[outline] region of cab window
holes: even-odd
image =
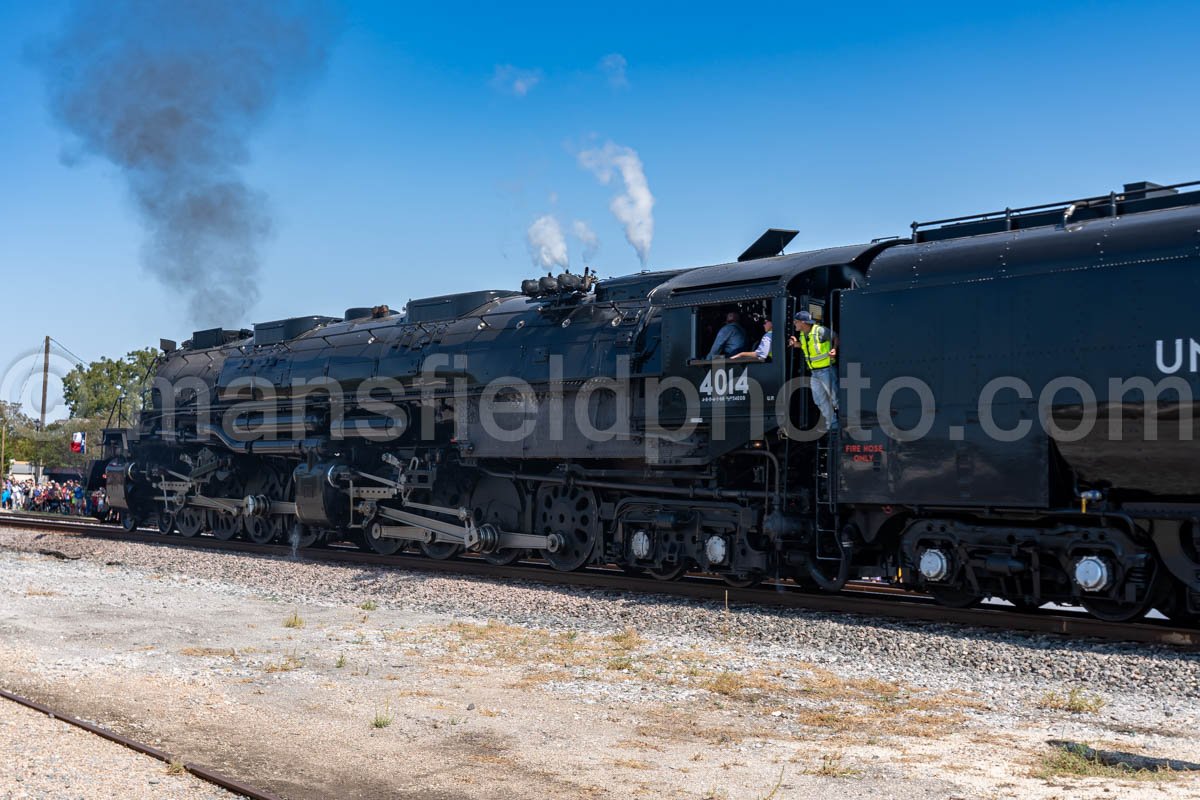
[[[777,351],[773,341],[764,342],[767,324],[772,320],[772,301],[768,299],[715,304],[695,307],[693,314],[693,333],[692,362],[706,362],[721,358],[749,363],[759,363],[773,360],[772,353]]]

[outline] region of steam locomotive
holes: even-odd
[[[198,330],[181,347],[167,341],[136,425],[104,432],[104,457],[94,470],[129,527],[156,519],[161,531],[313,546],[350,538],[381,555],[412,547],[437,560],[471,552],[499,565],[536,557],[563,571],[604,563],[667,580],[698,569],[742,587],[769,577],[831,592],[859,578],[886,581],[961,607],[996,596],[1028,609],[1050,602],[1080,604],[1104,620],[1133,620],[1153,608],[1190,623],[1200,614],[1200,467],[1190,429],[1200,350],[1193,303],[1200,294],[1200,189],[1140,183],[1097,197],[912,225],[911,236],[781,256],[795,231],[769,230],[733,263],[599,280],[589,272],[525,281],[520,290],[474,291],[410,301],[401,314],[384,306],[256,324],[252,330]],[[811,399],[802,353],[787,341],[795,312],[804,311],[839,333],[842,429],[829,433]],[[766,359],[707,359],[708,347],[729,311],[739,312],[749,340],[757,341],[768,320],[776,330]]]

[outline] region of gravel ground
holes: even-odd
[[[185,774],[169,774],[167,765],[10,701],[0,700],[0,798],[7,800],[91,800],[117,798],[132,800],[229,800],[237,796]]]
[[[1163,647],[1066,641],[1053,637],[865,620],[849,616],[720,606],[598,591],[266,558],[5,530],[0,540],[0,681],[72,700],[134,732],[144,731],[198,759],[292,797],[690,797],[694,798],[987,797],[1200,796],[1200,779],[1187,773],[1149,782],[1121,776],[1080,777],[1049,764],[1045,739],[1064,738],[1136,753],[1199,761],[1200,656]],[[40,548],[82,558],[65,561],[35,554]],[[283,625],[293,612],[304,621],[296,628]]]

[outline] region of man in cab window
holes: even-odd
[[[740,314],[735,311],[731,311],[726,314],[724,326],[719,330],[712,346],[707,356],[708,361],[721,357],[731,357],[743,351],[746,345],[745,333],[740,324]]]

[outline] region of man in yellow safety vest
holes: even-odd
[[[809,311],[801,311],[794,314],[794,327],[797,334],[789,338],[790,346],[801,350],[811,375],[811,389],[814,399],[830,431],[838,431],[838,393],[836,359],[837,351],[837,336],[828,328],[817,323]]]

